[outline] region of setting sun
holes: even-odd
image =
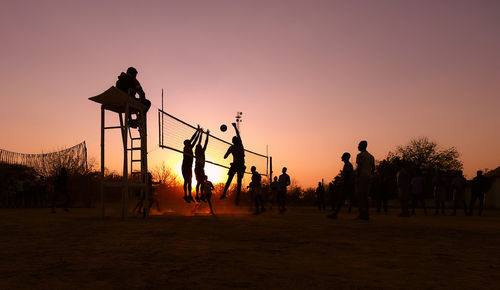
[[[205,163],[205,173],[208,177],[209,181],[210,181],[214,184],[218,183],[225,182],[225,177],[227,173],[227,169],[209,163]],[[182,155],[179,154],[174,160],[170,160],[167,164],[174,164],[172,167],[175,173],[179,178],[180,181],[183,182],[182,169]],[[194,173],[194,163],[193,165],[193,171],[192,182],[193,188],[196,184],[196,177]]]

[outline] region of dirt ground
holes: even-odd
[[[101,220],[97,209],[72,209],[68,214],[60,210],[55,214],[50,214],[48,209],[0,209],[0,288],[62,289],[83,288],[150,288],[217,289],[240,288],[264,289],[365,288],[441,288],[452,289],[500,287],[500,211],[487,211],[483,217],[447,216],[424,216],[422,212],[411,218],[398,218],[396,208],[388,216],[372,214],[370,222],[354,222],[354,214],[343,213],[337,221],[328,219],[312,207],[294,207],[281,216],[274,210],[258,216],[251,215],[245,210],[231,214],[223,213],[216,216],[167,214],[146,219],[134,217],[122,222],[117,215]]]

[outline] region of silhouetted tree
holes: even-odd
[[[438,169],[446,171],[453,170],[460,170],[463,168],[463,164],[459,159],[459,153],[455,147],[445,148],[440,148],[436,142],[430,140],[426,137],[421,137],[410,140],[409,143],[403,146],[399,146],[393,151],[388,154],[386,161],[392,163],[400,161],[412,165],[410,166],[422,170],[431,170]]]

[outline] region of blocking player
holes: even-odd
[[[197,142],[197,140],[201,134],[201,131],[199,125],[196,131],[191,138],[184,141],[183,157],[182,168],[182,173],[184,181],[183,187],[184,191],[184,199],[187,203],[194,202],[194,200],[191,194],[192,184],[192,173],[193,155],[193,147]],[[187,194],[189,190],[189,195]]]
[[[203,185],[205,178],[205,173],[204,169],[205,163],[205,154],[208,143],[209,135],[210,131],[208,129],[206,133],[206,138],[203,147],[201,145],[203,134],[201,133],[198,143],[195,148],[195,158],[196,158],[194,171],[197,182],[196,187],[196,191],[195,200],[200,203],[200,196],[202,201],[206,201],[203,192],[204,188]],[[200,191],[200,195],[199,194]]]

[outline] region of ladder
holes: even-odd
[[[101,185],[100,189],[101,193],[101,214],[103,218],[105,217],[104,198],[104,187],[122,187],[122,206],[121,215],[122,219],[127,219],[128,209],[129,188],[139,188],[144,199],[144,207],[143,214],[146,218],[149,214],[149,185],[147,155],[147,129],[146,106],[134,98],[114,87],[112,87],[103,93],[88,99],[101,104]],[[106,182],[104,178],[105,162],[105,132],[110,129],[120,129],[123,146],[123,175],[121,182]],[[106,126],[105,119],[106,111],[117,113],[119,117],[120,124],[115,126]],[[130,151],[130,172],[133,173],[133,164],[140,163],[140,171],[136,172],[140,175],[139,182],[131,182],[129,175],[129,168],[128,157]],[[129,118],[131,114],[137,114],[138,128],[131,128],[129,122]],[[140,152],[139,157],[132,152]]]

